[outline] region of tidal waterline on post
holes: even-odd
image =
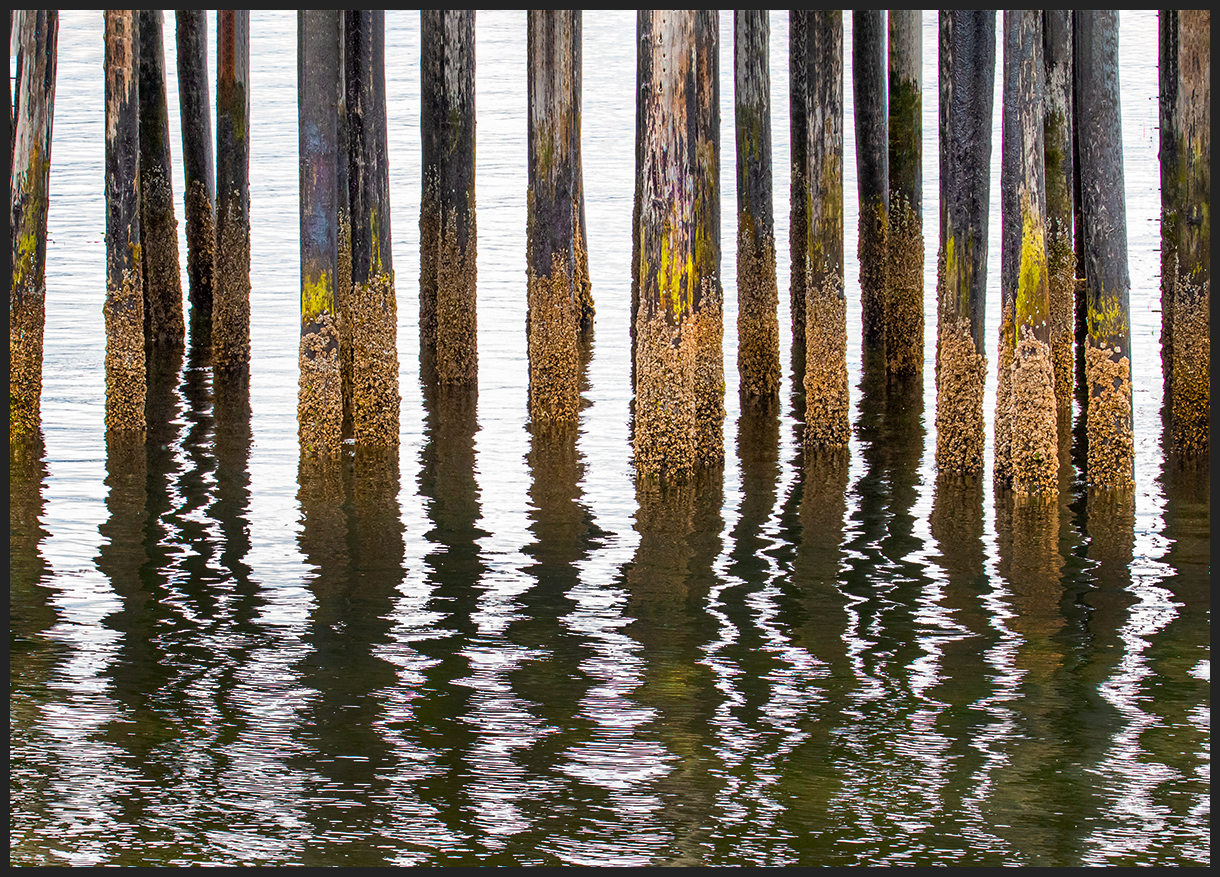
[[[1069,430],[1074,377],[1073,353],[1076,283],[1076,260],[1073,239],[1073,201],[1075,184],[1072,70],[1073,57],[1071,11],[1042,11],[1044,86],[1044,157],[1046,208],[1046,247],[1050,318],[1050,340],[1053,365],[1060,440],[1066,439]]]
[[[800,134],[806,162],[801,174],[810,183],[803,188],[804,202],[800,205],[805,233],[805,249],[800,255],[800,265],[805,278],[804,336],[805,448],[846,448],[850,437],[849,380],[846,362],[846,302],[844,286],[844,210],[843,185],[844,102],[843,83],[843,11],[804,11],[805,54],[801,61],[806,126]]]
[[[1058,491],[1057,417],[1052,356],[1048,272],[1045,239],[1045,203],[1042,23],[1040,12],[1006,10],[1003,21],[1004,44],[1001,201],[1001,293],[1002,307],[997,374],[994,474],[999,481],[1010,482],[1018,498],[1033,495],[1054,496]]]
[[[474,11],[421,11],[421,82],[422,194],[420,228],[421,252],[420,299],[421,362],[426,381],[433,376],[444,384],[476,384],[477,378],[475,159],[475,50]]]
[[[984,436],[983,397],[986,363],[983,333],[986,283],[988,216],[995,52],[995,11],[940,11],[939,17],[940,237],[938,260],[938,317],[936,363],[937,398],[936,419],[936,465],[941,472],[977,476],[983,469]]]
[[[186,228],[188,288],[192,326],[205,327],[210,338],[216,239],[215,234],[215,179],[208,80],[206,13],[202,10],[176,10],[177,63],[182,137],[182,157],[184,173],[184,207]]]
[[[634,442],[636,467],[641,474],[685,477],[696,469],[723,463],[724,378],[721,346],[723,295],[720,283],[718,21],[716,11],[683,12],[647,11],[638,17],[643,131],[639,153],[639,304],[634,316],[636,353]]]
[[[348,159],[348,202],[351,226],[351,289],[341,311],[341,320],[350,332],[352,355],[350,384],[352,432],[357,445],[390,447],[398,445],[400,404],[396,339],[397,311],[391,247],[390,204],[386,111],[384,10],[350,10],[344,13],[345,44],[343,61],[346,83],[347,156],[339,155],[339,164]]]
[[[106,328],[106,430],[142,434],[145,428],[146,381],[139,175],[139,40],[137,12],[130,10],[109,10],[105,12],[106,226],[107,284],[104,312]]]
[[[249,78],[249,10],[218,10],[217,15],[216,236],[216,249],[213,278],[212,347],[213,370],[217,372],[244,372],[248,369],[250,345],[249,131],[250,111]]]
[[[922,217],[922,13],[917,10],[889,10],[887,54],[888,74],[888,103],[889,223],[886,247],[888,264],[887,371],[895,375],[913,375],[922,373],[924,356],[924,245]]]
[[[58,11],[22,11],[10,15],[10,28],[16,18],[17,63],[11,134],[10,201],[11,286],[10,291],[10,444],[39,435],[46,288],[45,263],[58,26]]]
[[[1088,483],[1094,487],[1130,489],[1134,484],[1129,279],[1119,88],[1117,11],[1075,11],[1075,74],[1080,124],[1078,134],[1088,303],[1087,312],[1088,331],[1085,368],[1088,385]]]
[[[885,357],[888,302],[887,263],[886,251],[889,221],[889,162],[885,18],[882,10],[853,11],[853,63],[852,76],[856,143],[858,196],[860,205],[858,249],[860,272],[863,344],[866,365],[875,357]]]
[[[342,87],[339,57],[341,38],[340,13],[332,10],[310,10],[298,12],[298,82],[301,270],[301,320],[299,358],[298,431],[301,453],[310,456],[333,456],[339,453],[342,437],[343,404],[339,357],[339,318],[336,289],[338,281],[338,166],[346,157],[338,153],[339,97]]]

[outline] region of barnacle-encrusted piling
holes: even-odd
[[[421,79],[422,195],[420,229],[421,251],[420,298],[421,363],[426,379],[434,377],[444,384],[474,384],[477,380],[475,158],[475,52],[474,11],[465,10],[425,10],[421,12]]]
[[[104,313],[107,338],[105,360],[106,384],[106,427],[108,431],[144,434],[146,385],[139,175],[139,41],[137,12],[130,10],[107,10],[105,14],[105,72],[106,170],[105,176],[107,285]]]
[[[140,52],[139,72],[140,202],[145,314],[145,339],[149,348],[182,346],[185,334],[176,218],[174,212],[163,37],[163,12],[159,10],[140,10],[139,15]]]
[[[1074,377],[1073,355],[1076,282],[1076,261],[1073,238],[1073,198],[1075,174],[1073,139],[1072,38],[1071,11],[1043,11],[1044,121],[1044,159],[1046,202],[1046,248],[1050,317],[1050,340],[1060,441],[1066,439],[1069,433]]]
[[[212,345],[213,370],[219,373],[246,371],[249,363],[250,345],[249,137],[250,105],[249,82],[249,10],[217,10],[217,46],[216,245],[213,280]]]
[[[639,153],[639,306],[634,316],[636,353],[634,444],[637,470],[644,475],[686,476],[696,469],[723,463],[724,384],[722,350],[722,290],[720,282],[718,12],[650,11],[639,15],[639,98],[645,103],[640,115],[644,124]]]
[[[887,344],[887,371],[894,375],[922,374],[924,357],[924,243],[922,223],[922,13],[917,10],[892,10],[888,10],[888,104],[889,224],[887,240],[888,277]]]
[[[55,10],[29,11],[15,12],[17,52],[15,88],[11,138],[10,192],[11,196],[10,231],[11,257],[10,318],[10,442],[35,438],[39,433],[45,299],[45,266],[52,126],[56,70],[58,15]]]
[[[1087,291],[1087,338],[1085,369],[1089,388],[1087,414],[1087,478],[1092,487],[1132,489],[1134,458],[1129,297],[1130,289],[1127,244],[1118,65],[1118,12],[1077,10],[1075,14],[1075,73],[1080,125],[1078,133]]]
[[[859,209],[858,255],[860,270],[863,345],[866,367],[872,360],[884,361],[886,354],[886,317],[888,308],[887,257],[886,253],[889,222],[889,170],[888,117],[886,83],[886,29],[884,13],[880,10],[853,11],[852,83],[853,87]]]
[[[778,301],[772,187],[769,55],[769,13],[764,9],[734,11],[734,60],[737,197],[738,201],[737,251],[738,317],[738,365],[743,403],[771,405],[777,399],[780,376],[778,327]]]
[[[184,174],[184,206],[186,229],[188,288],[192,326],[205,328],[209,337],[213,298],[213,275],[215,256],[215,172],[213,155],[210,100],[207,78],[207,38],[206,13],[202,10],[176,10],[177,65],[182,135],[182,150]]]
[[[954,10],[939,13],[939,95],[941,214],[938,265],[938,320],[936,362],[937,399],[936,418],[937,439],[936,464],[940,472],[977,476],[983,469],[984,434],[983,397],[986,362],[983,334],[987,258],[989,185],[995,56],[995,12]]]
[[[400,404],[396,339],[397,317],[391,241],[388,147],[386,116],[384,10],[350,10],[344,13],[346,37],[343,60],[346,82],[346,120],[347,156],[339,155],[340,165],[347,158],[348,198],[351,228],[351,289],[340,311],[342,323],[349,328],[351,343],[350,407],[353,437],[357,445],[389,447],[398,445]]]

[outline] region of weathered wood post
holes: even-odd
[[[889,233],[887,239],[888,276],[890,308],[887,317],[887,370],[893,375],[914,375],[922,373],[924,354],[924,241],[922,229],[922,14],[919,10],[888,10],[888,91]]]
[[[769,13],[764,8],[734,11],[734,61],[737,200],[738,365],[742,400],[769,406],[777,400],[780,377],[777,281],[773,207],[769,57]]]
[[[805,447],[846,448],[850,437],[848,373],[846,363],[846,302],[844,284],[843,144],[844,140],[843,45],[842,12],[821,10],[805,12],[805,57],[801,64],[805,98],[802,154],[807,155],[802,175],[807,181],[801,210],[806,236],[806,249],[800,255],[806,293],[804,349]]]
[[[477,382],[475,155],[474,11],[421,11],[422,168],[420,316],[421,356],[425,375],[447,384],[473,384]]]
[[[579,9],[574,14],[571,45],[573,74],[572,79],[573,101],[577,122],[574,201],[576,210],[575,249],[576,283],[579,323],[583,339],[591,338],[595,314],[595,307],[588,261],[587,236],[580,129],[583,88],[583,15]]]
[[[144,433],[146,385],[139,173],[139,41],[137,12],[130,10],[106,10],[105,19],[106,178],[105,183],[107,272],[107,290],[104,312],[107,339],[105,361],[106,383],[106,429],[113,432]]]
[[[1004,48],[1002,132],[1001,221],[1001,288],[1002,310],[997,368],[997,396],[995,420],[995,476],[1002,482],[1010,482],[1017,497],[1057,495],[1057,418],[1051,350],[1050,305],[1045,236],[1044,111],[1042,98],[1044,82],[1041,15],[1038,11],[1006,11],[1003,20]]]
[[[635,463],[642,475],[684,476],[698,468],[719,465],[723,460],[724,384],[722,350],[722,289],[720,283],[718,13],[714,11],[649,11],[640,14],[638,35],[643,129],[640,152],[639,307],[636,314]]]
[[[528,198],[527,252],[528,304],[526,327],[529,362],[529,416],[540,421],[576,421],[579,405],[578,374],[579,307],[576,272],[576,239],[579,215],[575,200],[579,129],[578,107],[574,103],[574,22],[580,11],[530,10],[527,21],[528,81]]]
[[[145,337],[148,347],[182,345],[185,332],[176,218],[174,212],[163,37],[163,12],[159,10],[139,10],[140,56],[139,76],[141,225],[145,310]]]
[[[794,358],[802,367],[805,362],[806,324],[806,272],[808,182],[805,175],[808,162],[807,82],[807,36],[810,11],[804,10],[791,10],[789,14],[789,107],[790,129],[790,214],[789,237],[790,259],[790,307]]]
[[[1209,452],[1210,376],[1210,10],[1166,10],[1160,12],[1162,235],[1162,350],[1165,363],[1173,450],[1182,455],[1205,457]]]
[[[339,453],[342,440],[343,404],[339,357],[338,264],[338,168],[347,158],[338,154],[339,100],[342,84],[339,56],[342,38],[339,12],[331,10],[310,10],[298,12],[298,86],[301,264],[301,332],[299,358],[298,430],[301,452],[309,456],[333,456]]]
[[[352,432],[357,445],[390,447],[398,445],[400,404],[396,339],[397,313],[392,261],[385,75],[385,27],[383,10],[345,11],[346,40],[343,60],[346,78],[346,114],[348,149],[348,201],[351,225],[351,292],[342,312],[342,321],[350,327],[352,342],[351,393]]]
[[[1078,130],[1088,304],[1088,332],[1085,367],[1089,390],[1087,410],[1088,480],[1093,487],[1131,489],[1134,459],[1129,296],[1130,284],[1128,263],[1118,64],[1118,16],[1116,11],[1075,11],[1075,71],[1080,123]]]
[[[860,205],[858,251],[860,270],[863,345],[866,365],[874,357],[886,358],[886,315],[888,310],[887,241],[889,225],[888,115],[886,81],[885,19],[882,10],[853,11],[853,69],[852,74],[857,161],[858,196]]]
[[[212,334],[213,370],[220,372],[245,371],[248,367],[250,347],[250,299],[249,148],[250,97],[249,92],[249,10],[217,10],[217,167],[216,242]]]
[[[1044,121],[1044,158],[1046,201],[1046,245],[1050,308],[1050,339],[1053,364],[1060,439],[1067,438],[1070,421],[1074,377],[1073,354],[1076,282],[1073,231],[1073,202],[1075,181],[1072,84],[1072,38],[1071,11],[1043,11]]]
[[[937,398],[936,422],[937,436],[936,465],[941,472],[974,475],[982,473],[984,445],[983,393],[986,368],[985,344],[983,339],[988,237],[988,215],[995,51],[995,11],[940,11],[939,17],[940,237],[938,260],[938,319],[936,364]]]
[[[45,308],[45,266],[52,128],[55,85],[58,13],[51,11],[16,11],[17,49],[16,79],[11,134],[10,194],[11,198],[10,377],[10,442],[37,437],[39,430]]]
[[[216,241],[215,230],[215,178],[208,79],[206,13],[202,10],[176,10],[177,63],[183,152],[185,229],[191,324],[210,335],[213,294],[213,277]]]

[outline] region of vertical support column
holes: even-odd
[[[739,369],[742,400],[769,406],[777,400],[780,376],[778,325],[778,300],[773,207],[769,57],[769,12],[762,9],[734,11],[734,60],[737,197],[738,201],[737,254]]]
[[[850,437],[848,373],[846,363],[846,305],[844,283],[843,143],[844,139],[843,50],[842,10],[806,12],[805,44],[807,53],[801,63],[806,102],[802,115],[807,125],[800,133],[807,162],[801,173],[809,182],[801,208],[806,235],[806,250],[799,255],[806,279],[805,360],[805,447],[846,448]]]
[[[889,216],[888,120],[886,85],[886,26],[882,10],[853,11],[853,88],[857,162],[858,195],[860,204],[858,250],[862,304],[862,331],[866,366],[873,357],[885,357],[888,302],[886,256]]]
[[[576,228],[574,233],[575,247],[576,292],[577,296],[579,324],[582,337],[590,338],[595,316],[595,307],[588,261],[586,221],[580,127],[583,87],[583,15],[581,10],[573,10],[571,50],[573,103],[576,121],[575,150],[575,183],[574,204]]]
[[[1002,224],[1001,271],[1002,315],[997,363],[998,383],[995,422],[995,476],[1002,481],[1010,481],[1017,497],[1057,495],[1057,437],[1053,363],[1051,356],[1050,306],[1045,236],[1045,205],[1042,31],[1040,11],[1006,11],[1003,19],[1004,48],[1002,136],[1001,218]]]
[[[351,222],[351,296],[341,311],[343,324],[350,326],[352,354],[350,402],[353,434],[357,445],[391,447],[398,445],[400,404],[396,339],[397,313],[392,261],[385,75],[385,13],[381,10],[350,10],[344,13],[346,36],[343,62],[346,76],[346,112],[348,151],[348,200]]]
[[[1072,47],[1071,11],[1043,11],[1044,119],[1044,158],[1046,205],[1046,245],[1050,308],[1050,339],[1058,419],[1063,426],[1059,431],[1060,438],[1066,438],[1070,421],[1074,374],[1073,353],[1075,295],[1075,255],[1073,239],[1073,200],[1075,173],[1073,142]]]
[[[922,224],[922,14],[919,10],[888,10],[888,91],[889,233],[887,239],[888,276],[890,308],[887,317],[887,370],[894,375],[917,375],[922,373],[924,354],[924,244]]]
[[[995,52],[995,11],[951,11],[939,12],[940,237],[938,260],[937,400],[936,421],[937,436],[936,465],[941,472],[975,476],[982,472],[984,444],[983,398],[986,363],[983,340],[988,236],[988,216]]]
[[[1168,373],[1167,388],[1171,414],[1171,435],[1174,452],[1189,456],[1205,456],[1209,453],[1210,375],[1210,10],[1170,10],[1161,12],[1162,149],[1163,251],[1170,254],[1169,264],[1163,261],[1162,303],[1165,316],[1162,342]]]
[[[339,361],[343,415],[343,432],[350,437],[352,429],[352,374],[353,360],[352,323],[347,317],[350,309],[352,289],[352,234],[350,204],[350,154],[348,130],[347,90],[351,71],[347,62],[347,20],[354,11],[338,10],[338,59],[336,72],[338,92],[337,107],[336,166],[337,260],[335,288],[335,311],[339,341]]]
[[[176,10],[177,60],[185,192],[184,197],[188,277],[192,327],[199,327],[210,337],[213,296],[213,275],[216,243],[215,230],[215,182],[208,80],[206,16],[204,10]]]
[[[421,11],[422,166],[420,318],[421,359],[426,380],[433,375],[443,384],[475,385],[477,380],[476,257],[475,167],[474,11]]]
[[[808,151],[807,90],[807,36],[810,11],[792,9],[789,13],[790,177],[790,215],[789,236],[790,258],[790,304],[794,361],[805,362],[806,322],[806,292],[807,272],[805,263],[808,244],[807,215],[809,184],[805,176],[809,161]]]
[[[248,133],[250,116],[249,75],[249,10],[218,10],[217,17],[217,185],[216,251],[212,332],[213,369],[219,372],[244,372],[248,369],[250,346],[250,300],[249,155]]]
[[[58,11],[15,11],[17,36],[17,64],[11,136],[10,193],[11,197],[10,378],[10,444],[19,439],[34,439],[39,432],[45,307],[45,276],[47,220],[58,23]]]
[[[576,282],[576,240],[578,211],[575,202],[579,132],[577,107],[573,105],[573,20],[580,12],[552,10],[531,10],[528,14],[528,207],[527,250],[528,306],[526,324],[529,364],[529,409],[531,418],[540,421],[576,421],[579,405],[578,372],[579,315]]]
[[[1132,489],[1134,455],[1131,396],[1129,281],[1119,88],[1117,11],[1075,11],[1075,68],[1080,124],[1078,131],[1088,303],[1087,314],[1088,334],[1084,365],[1089,389],[1087,413],[1088,481],[1094,487]]]
[[[141,223],[145,311],[145,337],[148,347],[181,346],[185,333],[176,219],[174,212],[163,38],[163,11],[142,9],[139,14],[140,56],[139,74]]]
[[[343,409],[339,356],[339,317],[336,288],[338,281],[338,166],[347,159],[338,153],[339,97],[342,90],[339,59],[341,37],[339,12],[332,10],[310,10],[298,12],[298,85],[301,255],[301,334],[299,357],[298,429],[301,452],[308,456],[336,456],[341,449]]]
[[[640,151],[639,308],[636,314],[635,461],[640,474],[678,476],[723,462],[722,288],[720,283],[718,17],[716,11],[649,11],[640,16],[639,50],[650,57],[640,65],[649,74],[641,88],[643,132]]]

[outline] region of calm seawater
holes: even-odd
[[[666,492],[636,481],[630,464],[628,306],[633,155],[634,12],[585,15],[583,147],[591,271],[598,311],[578,432],[534,434],[526,418],[526,40],[524,12],[477,15],[479,387],[476,399],[426,395],[418,368],[419,14],[387,14],[390,167],[399,316],[402,446],[395,456],[360,455],[332,468],[300,464],[296,436],[299,263],[295,14],[252,13],[252,357],[249,387],[213,387],[206,352],[193,350],[152,376],[147,446],[131,449],[105,443],[102,13],[61,11],[49,226],[42,446],[10,472],[10,863],[25,864],[313,863],[1204,864],[1210,862],[1210,490],[1207,464],[1185,470],[1165,457],[1161,405],[1155,12],[1122,13],[1121,81],[1130,254],[1137,490],[1126,502],[1089,498],[1080,475],[1080,407],[1057,509],[1021,514],[990,484],[938,483],[933,466],[937,141],[935,12],[924,14],[926,361],[922,387],[909,394],[862,389],[849,22],[847,15],[846,242],[854,439],[843,459],[806,462],[800,449],[800,396],[784,331],[782,409],[772,416],[742,416],[736,393],[732,14],[720,15],[727,461],[723,469]],[[771,68],[781,327],[789,325],[787,14],[772,13]],[[999,74],[997,78],[988,307],[990,425],[999,306]],[[166,21],[171,126],[178,131],[172,14]]]

